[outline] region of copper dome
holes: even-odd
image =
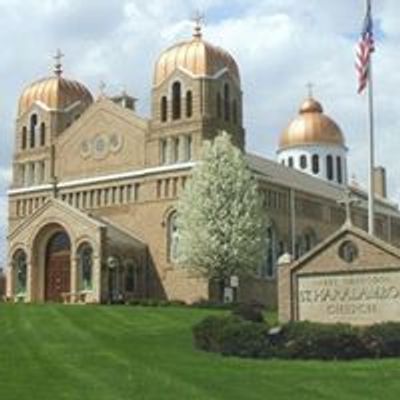
[[[345,146],[345,142],[343,134],[338,125],[330,118],[323,113],[322,105],[317,101],[310,97],[304,101],[300,108],[298,115],[281,134],[279,145],[280,149],[297,146],[316,144],[330,145]]]
[[[177,44],[169,48],[162,53],[155,65],[154,78],[153,82],[155,86],[159,85],[173,73],[176,69],[181,68],[196,76],[213,76],[220,71],[225,68],[238,83],[240,83],[239,69],[233,57],[227,52],[221,48],[213,45],[203,40],[201,33],[198,27],[196,32],[191,40],[185,41]]]
[[[89,105],[93,102],[93,97],[87,88],[82,84],[76,81],[63,78],[60,76],[54,76],[39,80],[26,87],[20,97],[18,111],[19,116],[23,114],[36,102],[41,102],[50,109],[63,110],[78,101],[82,101],[84,104]]]

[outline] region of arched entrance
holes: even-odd
[[[59,302],[62,301],[62,294],[70,292],[71,278],[71,246],[69,237],[65,231],[58,231],[51,236],[47,243],[46,249],[45,266],[45,301]]]

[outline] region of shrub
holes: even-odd
[[[244,357],[250,357],[257,358],[266,356],[269,352],[268,333],[268,328],[266,324],[240,320],[233,320],[233,322],[226,324],[223,328],[221,338],[221,347],[222,345],[221,354],[226,355]]]
[[[316,323],[304,322],[294,322],[283,326],[283,339],[281,343],[280,354],[282,357],[300,359],[319,359],[326,360],[339,359],[343,360],[354,359],[368,356],[368,351],[362,341],[359,333],[359,329],[346,324],[336,324],[328,325]]]
[[[191,304],[191,307],[197,308],[208,309],[230,310],[235,307],[235,303],[223,303],[210,300],[201,299]]]
[[[377,324],[362,329],[362,341],[372,356],[379,358],[382,357],[400,357],[400,323],[392,322],[385,322],[387,323]]]
[[[177,306],[182,307],[187,306],[187,303],[181,300],[174,299],[169,301],[169,305],[173,306]]]
[[[128,302],[128,304],[132,306],[136,306],[140,305],[141,301],[140,299],[130,299]]]
[[[254,304],[240,304],[235,307],[232,312],[233,315],[242,318],[243,320],[261,323],[262,322],[264,322],[264,317],[262,312],[262,308],[263,307],[258,304],[252,303]]]
[[[264,323],[254,322],[245,320],[237,315],[227,316],[211,316],[204,319],[193,328],[195,346],[201,349],[220,353],[224,355],[232,355],[241,357],[266,358],[308,359],[327,360],[346,360],[370,357],[400,357],[400,323],[389,322],[375,325],[365,328],[356,327],[345,324],[325,324],[306,322],[293,322],[268,330],[268,326]]]
[[[222,352],[222,340],[224,331],[229,325],[237,323],[238,319],[230,316],[226,317],[216,316],[209,316],[204,319],[194,326],[193,329],[194,342],[196,347],[203,350],[213,352]]]
[[[170,300],[172,301],[167,300],[150,298],[142,298],[140,299],[133,299],[129,300],[128,304],[134,306],[155,307],[180,306],[186,306],[186,303],[182,301],[178,300]]]

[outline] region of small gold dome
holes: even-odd
[[[62,78],[59,74],[55,76],[42,79],[35,82],[26,87],[20,97],[18,111],[19,116],[23,114],[36,102],[40,102],[50,109],[63,110],[78,101],[84,102],[84,105],[89,106],[93,101],[93,97],[87,88],[82,84],[76,81]]]
[[[323,113],[323,109],[321,103],[310,97],[304,101],[300,108],[298,115],[281,134],[279,145],[280,149],[297,146],[316,144],[345,146],[345,142],[343,134],[338,125],[330,118]]]
[[[233,57],[227,52],[221,48],[213,45],[203,40],[199,27],[195,27],[196,30],[191,40],[182,42],[174,45],[163,52],[156,63],[154,74],[154,85],[158,86],[173,73],[176,69],[181,68],[196,76],[213,76],[220,71],[225,68],[238,83],[240,83],[239,69]]]

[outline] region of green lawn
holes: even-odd
[[[149,399],[198,400],[227,399],[231,400],[274,399],[323,399],[397,400],[400,395],[400,360],[371,361],[334,363],[244,360],[233,358],[226,358],[193,350],[191,339],[191,325],[211,311],[179,308],[150,308],[91,306],[44,306],[0,305],[0,400],[59,400],[63,399],[96,400]]]

